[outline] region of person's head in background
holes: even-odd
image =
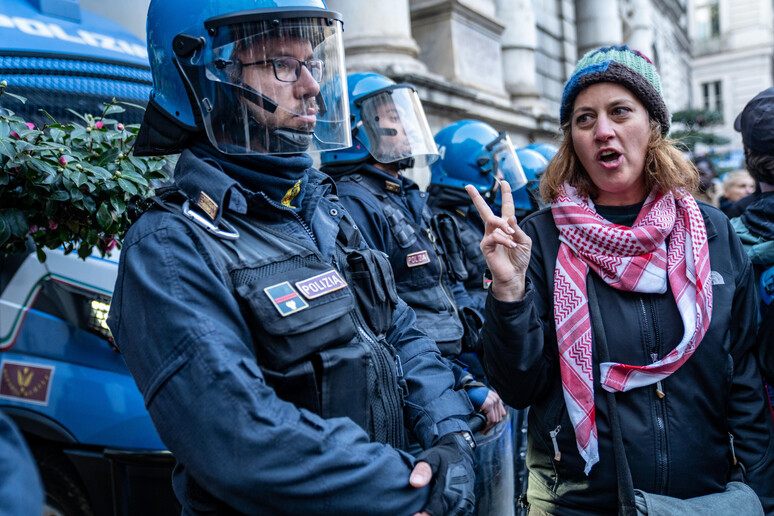
[[[646,56],[624,45],[604,47],[587,54],[578,62],[575,72],[565,86],[561,105],[560,116],[564,137],[556,157],[549,163],[540,185],[540,193],[546,201],[553,201],[563,192],[565,183],[576,189],[578,196],[591,198],[595,204],[628,205],[642,202],[655,187],[663,191],[675,191],[681,188],[692,191],[699,178],[696,170],[666,138],[671,118],[663,98],[660,78],[653,64]]]
[[[759,182],[762,191],[774,191],[774,86],[761,92],[749,102],[735,120],[734,128],[741,133],[744,146],[746,168],[755,180]]]
[[[744,197],[751,194],[755,191],[755,180],[746,169],[741,169],[729,172],[724,176],[722,185],[723,187],[723,197],[730,202],[735,202]]]

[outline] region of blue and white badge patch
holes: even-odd
[[[295,285],[301,292],[305,298],[311,300],[344,288],[347,284],[335,269],[307,279],[295,283]]]
[[[418,252],[412,253],[407,256],[406,262],[408,267],[414,267],[424,265],[430,263],[429,253],[425,250],[423,250]]]
[[[295,289],[291,286],[288,281],[265,288],[264,290],[282,317],[284,317],[304,309],[309,306],[299,295]]]

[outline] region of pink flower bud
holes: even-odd
[[[95,124],[95,128],[98,129],[102,129],[104,125],[105,124],[101,121],[97,121]]]
[[[13,138],[18,139],[20,138],[18,134],[14,131],[11,131],[10,134]]]
[[[30,130],[36,129],[34,124],[30,122],[26,122],[26,124]]]
[[[124,125],[120,123],[117,124],[117,129],[120,130],[124,130]]]
[[[58,228],[58,224],[57,222],[53,220],[49,220],[48,225],[49,229],[51,230],[55,230]]]
[[[32,234],[38,231],[38,229],[39,229],[37,225],[31,225],[29,229],[29,233]]]
[[[65,156],[63,156],[59,158],[59,162],[62,166],[66,166],[68,162]]]

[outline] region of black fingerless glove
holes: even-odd
[[[427,462],[432,470],[433,476],[429,498],[422,510],[433,516],[461,516],[472,514],[475,506],[473,458],[473,449],[464,436],[460,433],[451,433],[443,436],[436,445],[420,454],[416,460]]]

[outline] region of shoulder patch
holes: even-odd
[[[280,315],[284,317],[305,309],[309,306],[299,295],[295,289],[287,281],[282,283],[265,288],[264,291],[277,309]]]
[[[295,285],[301,292],[305,298],[311,300],[344,288],[347,284],[335,269],[295,283]]]

